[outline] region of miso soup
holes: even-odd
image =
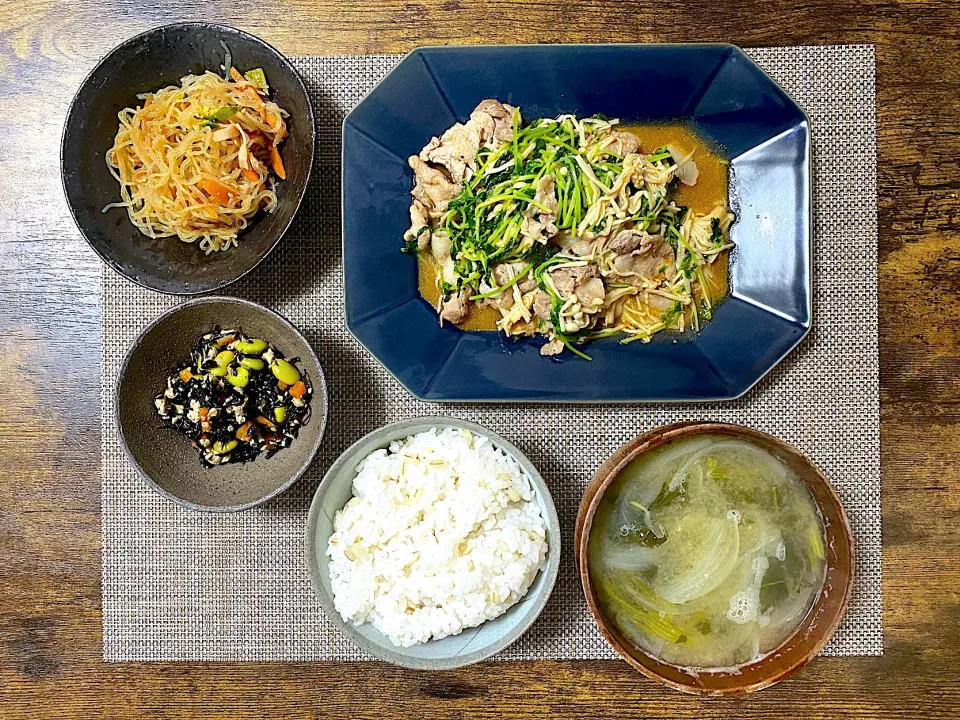
[[[603,614],[631,643],[672,665],[700,668],[726,668],[750,663],[779,646],[805,618],[822,588],[825,574],[824,533],[819,513],[805,485],[787,465],[757,444],[720,435],[701,435],[675,441],[642,455],[623,470],[604,495],[595,516],[589,541],[591,575]]]

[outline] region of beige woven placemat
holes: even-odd
[[[232,516],[188,512],[150,492],[125,462],[114,425],[111,391],[122,356],[142,327],[178,301],[137,287],[107,269],[103,277],[102,511],[103,525],[103,641],[106,660],[197,660],[366,659],[325,618],[311,591],[305,566],[302,535],[309,502],[326,468],[355,439],[383,424],[416,415],[447,414],[479,422],[515,442],[541,470],[551,488],[564,527],[561,576],[550,603],[534,627],[498,659],[614,658],[588,613],[575,572],[571,548],[575,517],[584,484],[605,458],[622,443],[645,429],[683,419],[715,419],[749,424],[793,443],[817,462],[837,488],[850,516],[858,552],[857,577],[849,612],[825,653],[836,655],[882,654],[877,294],[875,64],[872,46],[764,48],[748,52],[805,108],[812,122],[815,165],[814,256],[815,300],[814,329],[804,343],[742,400],[716,405],[589,406],[435,406],[416,401],[351,338],[342,321],[339,239],[340,127],[344,114],[400,60],[399,56],[308,57],[294,60],[313,95],[319,122],[319,157],[311,188],[288,237],[259,270],[227,291],[275,308],[303,330],[320,355],[330,386],[331,416],[321,454],[305,477],[291,490],[264,507]]]

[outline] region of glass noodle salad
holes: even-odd
[[[183,77],[181,83],[138,96],[143,102],[142,106],[122,110],[118,115],[120,123],[113,147],[107,153],[108,168],[120,184],[122,201],[103,208],[125,207],[134,226],[151,238],[174,236],[185,242],[197,242],[207,254],[236,246],[238,235],[261,208],[270,213],[277,204],[273,178],[286,179],[286,172],[278,148],[288,134],[285,121],[287,112],[268,99],[269,88],[262,68],[242,74],[230,65],[225,78],[211,72]]]
[[[548,340],[540,352],[550,356],[566,349],[587,358],[576,346],[597,338],[623,334],[622,342],[646,341],[663,329],[698,328],[711,317],[720,273],[725,293],[726,263],[713,263],[732,247],[725,234],[734,217],[723,202],[702,216],[674,202],[679,183],[696,185],[699,173],[691,155],[669,146],[643,151],[636,135],[618,129],[618,121],[600,117],[580,118],[570,114],[523,123],[519,109],[495,100],[484,100],[464,124],[457,123],[408,160],[415,174],[410,230],[405,234],[405,250],[435,264],[442,295],[436,306],[442,322],[462,323],[476,306],[490,306],[500,312],[497,327],[510,336],[544,335]]]

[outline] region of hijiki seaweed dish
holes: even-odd
[[[469,324],[470,317],[494,310],[494,327],[513,337],[540,335],[547,337],[540,354],[555,356],[566,349],[587,358],[576,346],[603,337],[620,336],[622,342],[645,341],[664,329],[701,328],[726,290],[726,257],[732,246],[727,232],[734,218],[727,208],[725,183],[709,210],[699,211],[676,202],[680,188],[696,186],[700,173],[691,151],[670,144],[642,149],[640,134],[619,128],[619,121],[598,117],[582,118],[569,114],[523,122],[519,109],[490,98],[479,103],[467,122],[454,125],[408,160],[416,178],[404,251],[417,254],[434,278],[440,322],[445,320],[472,329],[491,329]]]
[[[204,465],[211,466],[253,460],[263,452],[268,457],[291,444],[309,417],[313,388],[309,380],[296,366],[297,358],[285,359],[282,352],[262,339],[248,336],[240,330],[218,330],[200,337],[188,361],[167,378],[165,390],[154,399],[156,409],[165,426],[177,430],[192,441]]]

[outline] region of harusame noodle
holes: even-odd
[[[113,146],[107,154],[107,165],[120,184],[122,201],[105,207],[125,207],[133,224],[150,238],[177,236],[184,242],[197,243],[207,254],[237,245],[237,236],[261,208],[271,213],[277,201],[271,172],[284,180],[285,173],[277,148],[287,135],[284,110],[268,99],[264,73],[258,69],[242,75],[231,67],[229,81],[211,72],[183,77],[180,86],[171,86],[140,96],[142,107],[124,109],[118,114],[120,125]]]

